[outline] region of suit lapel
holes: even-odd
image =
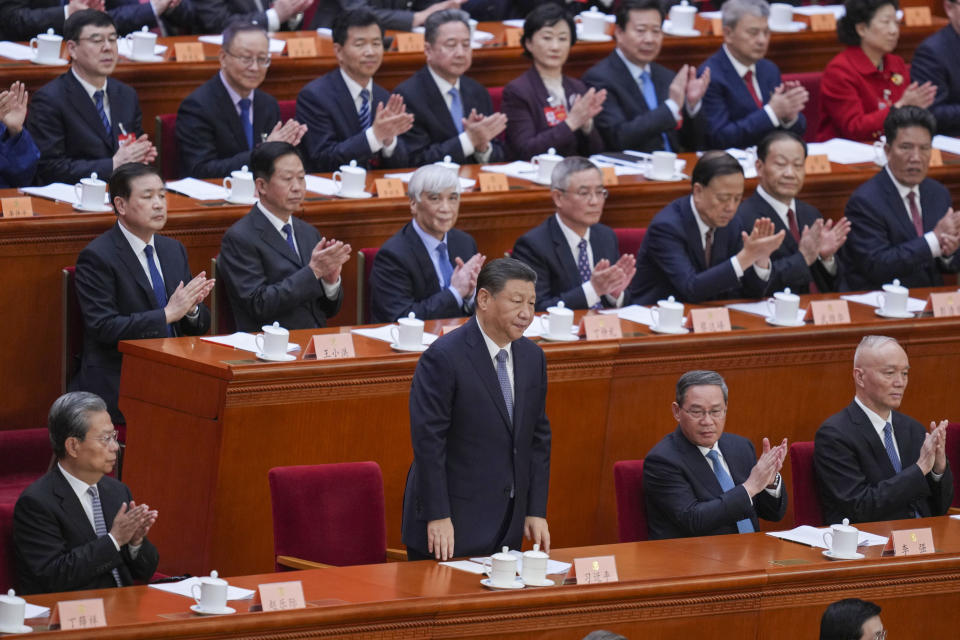
[[[849,415],[858,435],[864,440],[871,451],[872,456],[880,465],[884,467],[887,477],[891,477],[896,473],[887,453],[884,445],[870,421],[866,415],[855,401],[848,406],[848,411]],[[901,461],[903,458],[903,449],[900,449],[901,453]]]
[[[464,329],[467,330],[466,341],[468,346],[467,354],[479,378],[494,402],[500,414],[505,427],[512,430],[504,399],[495,370],[484,339],[480,332],[475,315],[467,324]],[[513,356],[515,371],[514,379],[516,380],[516,352]],[[514,415],[516,415],[517,402],[514,402]]]
[[[619,76],[619,80],[613,78],[613,81],[626,88],[630,96],[632,104],[639,109],[640,113],[645,113],[649,111],[648,106],[639,86],[639,80],[631,75],[630,71],[620,58],[618,54],[614,50],[610,55],[611,66],[617,76]]]
[[[289,261],[299,267],[303,264],[293,253],[290,247],[282,236],[273,226],[259,209],[259,207],[255,205],[254,209],[255,213],[254,220],[254,224],[264,242],[275,251]],[[294,230],[298,248],[302,254],[303,249],[301,243],[305,234],[301,233],[296,227]],[[296,218],[291,217],[291,225],[296,226]],[[309,251],[312,252],[312,246]]]
[[[787,249],[790,254],[795,253],[798,248],[797,243],[789,229],[784,223],[783,220],[766,200],[757,193],[753,196],[754,204],[756,208],[757,218],[762,217],[768,217],[773,223],[775,227],[774,233],[784,230],[785,234],[783,243],[780,250]],[[802,228],[799,217],[795,210],[795,215],[798,221],[798,228]]]
[[[413,227],[412,221],[403,227],[403,236],[410,252],[416,262],[419,272],[423,274],[424,279],[426,283],[426,294],[431,295],[440,290],[440,284],[439,279],[436,274],[436,270],[425,246]],[[448,244],[448,256],[450,255],[449,246]]]
[[[685,196],[680,205],[683,226],[686,237],[687,246],[691,247],[691,251],[692,257],[697,266],[699,271],[703,271],[711,265],[705,265],[705,258],[702,240],[698,224],[696,220],[696,215],[690,205],[689,199]],[[716,242],[714,242],[714,247],[716,247]],[[712,255],[716,255],[715,250]]]
[[[711,462],[705,458],[698,448],[685,437],[678,425],[674,434],[679,450],[685,461],[685,465],[702,485],[710,491],[712,495],[717,496],[721,495],[723,491],[713,470]]]
[[[896,186],[890,177],[887,168],[880,169],[880,176],[881,185],[886,201],[890,203],[891,209],[893,213],[894,223],[900,230],[901,235],[908,239],[917,237],[916,231],[912,222],[912,216],[907,207]],[[922,192],[921,195],[921,206],[924,212],[929,208],[923,206]]]
[[[566,290],[574,286],[580,281],[578,263],[574,259],[568,243],[561,230],[555,216],[552,215],[548,220],[548,227],[554,246],[554,252],[561,266],[561,270],[564,281],[561,289]]]
[[[342,121],[349,123],[349,132],[355,132],[360,130],[360,125],[359,116],[348,88],[339,70],[335,70],[333,74],[332,81],[334,85],[334,96],[338,109],[341,111]],[[375,114],[375,106],[373,95],[370,99],[371,115]]]
[[[217,111],[229,124],[230,129],[239,148],[246,149],[248,146],[242,123],[236,107],[232,101],[223,83],[218,74],[215,78],[215,95],[217,103]]]
[[[58,467],[55,467],[54,472],[55,476],[53,492],[57,497],[63,511],[75,524],[73,531],[82,532],[85,539],[89,541],[97,539],[96,533],[75,492]]]
[[[522,420],[523,412],[522,408],[526,400],[526,396],[523,385],[519,381],[533,379],[533,371],[530,370],[534,362],[533,358],[522,357],[519,352],[518,344],[522,340],[518,340],[512,343],[512,357],[514,374],[513,395],[513,420],[512,431],[515,436]]]
[[[891,422],[899,453],[902,468],[908,466],[907,461],[916,461],[919,457],[919,448],[923,441],[916,441],[909,438],[908,430],[903,427],[904,419],[895,412],[891,412]]]
[[[452,117],[445,100],[427,68],[423,67],[417,74],[420,74],[419,81],[424,97],[438,124],[443,130],[442,134],[444,138],[451,138],[458,135]],[[461,104],[465,117],[470,113],[465,101],[465,97],[461,90]]]
[[[255,89],[253,103],[253,122],[254,146],[260,144],[270,132],[272,125],[267,122],[267,101],[265,95],[258,90]]]
[[[134,253],[129,243],[123,233],[119,228],[119,221],[114,226],[114,243],[118,255],[128,272],[132,274],[134,279],[140,287],[146,297],[149,307],[153,309],[158,307],[156,297],[154,293],[152,285],[149,281],[138,258]]]
[[[731,80],[729,84],[733,89],[736,96],[736,102],[742,105],[749,105],[756,109],[756,104],[748,89],[744,80],[738,73],[734,67],[725,51],[721,50],[717,55],[719,58],[719,63],[723,70]],[[759,76],[757,79],[758,83],[761,87],[761,94],[762,94],[762,87]],[[763,101],[762,95],[760,100]]]
[[[68,103],[75,105],[76,110],[85,121],[89,129],[95,132],[105,143],[108,148],[112,149],[116,139],[111,137],[105,129],[93,101],[79,82],[73,75],[73,71],[68,71],[65,76],[67,91],[66,99]]]

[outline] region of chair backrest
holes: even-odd
[[[808,142],[814,142],[819,131],[821,116],[821,87],[822,71],[785,74],[781,77],[784,82],[791,81],[797,81],[807,89],[809,98],[802,112],[805,117],[807,124],[804,139]]]
[[[215,285],[210,297],[211,315],[211,330],[213,334],[233,334],[236,330],[236,324],[225,282],[218,270],[217,260],[219,256],[215,256],[211,258],[209,274],[216,279]]]
[[[6,594],[9,588],[15,587],[16,577],[14,558],[12,527],[13,519],[14,503],[0,504],[0,592]]]
[[[284,122],[295,117],[296,107],[296,100],[282,100],[278,102],[280,121]]]
[[[46,472],[52,465],[54,458],[51,448],[48,429],[43,428],[0,430],[0,458],[3,462],[0,466],[0,504],[15,503],[22,491]]]
[[[613,228],[617,238],[619,250],[621,254],[629,253],[635,255],[640,247],[646,232],[646,227],[641,228]]]
[[[504,86],[498,86],[496,87],[492,87],[488,89],[489,94],[491,98],[492,104],[493,112],[499,112],[501,109],[503,92]]]
[[[373,263],[379,248],[361,248],[358,252],[357,256],[358,262],[358,272],[361,276],[357,282],[357,321],[363,324],[369,323],[370,320],[369,281]]]
[[[960,423],[950,423],[947,428],[946,455],[951,468],[953,470],[954,494],[952,506],[960,507]]]
[[[176,114],[162,114],[156,116],[154,143],[158,151],[157,165],[160,169],[163,180],[173,180],[179,178],[179,162],[178,145],[176,135]]]
[[[65,393],[70,381],[79,369],[82,354],[84,337],[84,323],[76,293],[75,276],[75,266],[70,266],[62,268],[61,275],[61,308],[63,313],[61,323],[61,369],[60,373],[61,393]]]
[[[272,468],[268,473],[272,504],[275,556],[288,556],[338,566],[379,563],[386,562],[386,533],[384,492],[380,466],[373,461]]]
[[[614,477],[616,494],[619,542],[643,541],[648,539],[648,531],[645,498],[643,490],[643,459],[617,461],[614,466]]]
[[[793,442],[789,448],[789,452],[792,474],[792,487],[795,522],[797,526],[802,525],[823,526],[823,519],[820,498],[816,482],[814,463],[814,442],[810,441]]]

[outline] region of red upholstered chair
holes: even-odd
[[[621,253],[629,253],[635,255],[640,247],[646,232],[646,228],[613,228],[617,237],[619,249]]]
[[[211,311],[211,332],[216,335],[223,334],[230,334],[236,332],[236,323],[224,281],[217,269],[217,255],[211,259],[208,277],[214,277],[216,281],[209,300]]]
[[[381,563],[389,559],[405,559],[407,553],[386,549],[385,503],[381,470],[376,462],[355,462],[272,468],[268,474],[272,502],[276,567],[278,571],[288,568],[296,569]]]
[[[363,276],[358,278],[357,287],[357,316],[358,322],[365,324],[370,321],[369,281],[374,260],[379,248],[361,248],[357,254],[358,264],[358,272]]]
[[[499,112],[502,104],[503,86],[498,87],[492,87],[488,89],[492,102],[493,112]]]
[[[2,430],[0,433],[0,471],[0,504],[14,504],[24,488],[41,476],[49,469],[53,459],[48,430],[44,428]]]
[[[303,18],[301,24],[301,29],[309,29],[312,24],[313,18],[319,5],[324,0],[315,0],[310,6],[306,8],[303,14]]]
[[[960,423],[950,423],[947,428],[946,455],[953,474],[954,490],[954,494],[951,513],[960,513]]]
[[[285,122],[290,119],[295,117],[296,105],[296,100],[282,100],[278,102],[280,118],[281,122]]]
[[[163,180],[173,180],[179,178],[179,160],[178,147],[175,128],[176,120],[176,114],[163,114],[156,116],[155,133],[153,140],[158,152],[157,166],[159,166]]]
[[[617,505],[619,543],[648,540],[647,519],[643,486],[643,459],[617,461],[614,466],[614,475]]]
[[[821,97],[821,85],[822,71],[812,72],[785,74],[781,77],[783,81],[797,81],[806,88],[809,94],[809,98],[802,112],[806,119],[807,123],[804,139],[808,142],[815,141],[819,130],[821,115],[820,107]]]
[[[789,448],[792,473],[792,485],[795,525],[810,525],[818,527],[824,525],[819,494],[817,489],[813,458],[814,454],[814,443],[810,441],[792,443]]]
[[[14,503],[0,504],[0,592],[6,594],[9,588],[15,587],[16,578],[12,534],[12,527]]]

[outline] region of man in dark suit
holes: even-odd
[[[105,400],[112,418],[118,422],[125,422],[117,406],[122,359],[116,345],[122,340],[205,334],[210,325],[210,313],[202,301],[212,290],[214,283],[204,273],[191,277],[185,248],[179,241],[159,235],[167,219],[165,188],[155,167],[130,162],[118,168],[110,180],[110,191],[118,222],[90,243],[79,255],[76,268],[76,290],[85,326],[83,351],[80,371],[71,382],[72,389],[94,392]]]
[[[0,91],[0,188],[21,187],[30,185],[36,170],[40,154],[29,132],[23,128],[27,112],[28,95],[22,82],[14,82],[8,91]]]
[[[682,301],[693,303],[725,298],[762,297],[769,288],[771,273],[770,255],[782,244],[785,231],[774,232],[774,224],[767,218],[757,219],[749,234],[736,213],[742,195],[744,182],[743,171],[736,159],[724,152],[712,151],[704,154],[698,161],[692,173],[693,194],[675,200],[656,215],[648,228],[637,254],[637,270],[628,292],[632,303],[651,304],[670,295]]]
[[[628,149],[649,152],[657,150],[679,151],[700,148],[704,118],[700,103],[710,82],[710,70],[706,69],[698,78],[694,66],[684,65],[677,74],[654,62],[660,51],[663,40],[662,25],[664,15],[662,5],[656,0],[627,0],[619,6],[614,34],[617,45],[613,52],[586,72],[582,79],[590,86],[608,91],[603,110],[594,119],[608,150]]]
[[[27,594],[108,588],[133,585],[134,580],[147,581],[154,574],[159,558],[157,550],[146,536],[159,514],[144,504],[136,505],[127,486],[109,476],[115,465],[119,448],[117,434],[102,399],[88,392],[71,392],[60,397],[52,405],[48,420],[50,439],[58,464],[22,492],[14,508],[13,543],[20,594]]]
[[[372,81],[383,60],[383,41],[382,30],[373,12],[360,9],[339,14],[334,22],[332,33],[334,51],[340,67],[307,84],[297,96],[297,118],[308,127],[303,145],[309,171],[332,172],[353,160],[367,168],[408,166],[408,156],[405,145],[399,137],[413,126],[414,115],[407,113],[400,94],[391,94]]]
[[[720,50],[704,62],[700,70],[711,70],[711,82],[704,95],[703,106],[707,120],[707,148],[722,149],[731,147],[744,148],[757,144],[765,134],[776,128],[788,129],[802,136],[807,125],[802,112],[810,95],[798,82],[782,82],[779,69],[773,62],[765,59],[770,38],[768,23],[769,6],[765,0],[727,0],[722,7],[724,44]]]
[[[396,88],[415,117],[414,126],[401,138],[407,147],[412,165],[417,166],[441,160],[447,155],[458,164],[498,162],[506,158],[502,144],[494,139],[506,128],[506,116],[501,113],[493,113],[491,97],[485,87],[464,75],[471,66],[472,56],[469,16],[464,11],[449,9],[432,14],[427,20],[425,28],[425,47],[426,65]]]
[[[219,275],[224,279],[238,331],[256,331],[263,325],[277,322],[288,329],[325,327],[327,318],[336,314],[342,302],[341,267],[350,258],[351,246],[342,242],[322,237],[313,226],[293,216],[301,208],[305,192],[305,173],[302,160],[296,147],[284,142],[268,142],[255,149],[251,161],[259,201],[246,216],[234,223],[223,236],[218,264]]]
[[[271,33],[283,30],[295,31],[303,26],[303,14],[315,1],[320,2],[324,0],[196,0],[196,15],[201,31],[208,33],[220,33],[233,21],[259,24]]]
[[[197,178],[221,178],[250,164],[250,151],[263,141],[282,141],[298,145],[307,128],[293,119],[281,124],[278,104],[275,98],[259,90],[270,64],[267,32],[257,24],[235,22],[223,32],[223,45],[219,51],[220,72],[186,97],[179,107],[176,124],[181,175]]]
[[[953,211],[951,195],[944,185],[927,177],[936,122],[928,111],[920,107],[909,106],[891,110],[884,123],[886,139],[884,148],[887,159],[886,167],[855,190],[846,204],[845,213],[852,226],[846,243],[839,253],[850,289],[876,289],[896,278],[906,287],[927,287],[943,285],[942,272],[960,271],[960,257],[956,254],[960,241],[960,212]]]
[[[459,179],[456,173],[439,165],[427,165],[418,169],[411,178],[408,191],[413,219],[383,245],[376,254],[370,277],[371,322],[393,322],[411,312],[421,320],[467,316],[472,311],[477,277],[486,257],[478,252],[476,243],[470,235],[455,228],[460,201]]]
[[[765,136],[757,147],[757,168],[759,184],[754,195],[742,202],[737,213],[744,227],[751,228],[759,218],[768,218],[773,221],[775,231],[785,231],[784,243],[771,255],[773,273],[769,286],[770,290],[779,291],[787,287],[794,293],[839,291],[841,282],[839,262],[834,256],[845,241],[851,225],[846,218],[825,221],[817,209],[795,198],[802,188],[805,175],[806,143],[791,131],[777,130]]]
[[[665,436],[647,455],[644,461],[643,482],[650,538],[655,539],[755,532],[759,530],[758,518],[774,521],[782,520],[787,506],[787,498],[779,472],[787,452],[787,439],[774,448],[764,437],[762,455],[757,458],[753,444],[745,438],[725,432],[728,392],[725,381],[719,373],[712,371],[689,371],[678,380],[672,411],[678,425],[675,431]]]
[[[52,28],[57,33],[63,33],[66,19],[76,12],[85,9],[105,10],[114,21],[118,31],[121,35],[140,30],[143,26],[162,29],[164,34],[190,30],[194,20],[191,0],[152,0],[142,3],[138,0],[71,0],[67,2],[60,0],[0,0],[0,36],[8,40],[25,41]]]
[[[945,452],[947,420],[931,422],[929,432],[917,421],[897,411],[906,388],[909,366],[908,356],[895,339],[883,336],[865,336],[854,354],[855,399],[846,408],[826,420],[816,432],[814,458],[816,477],[825,524],[839,523],[844,517],[855,523],[943,515],[949,508],[953,495],[953,477]]]
[[[110,76],[114,71],[118,57],[117,31],[109,14],[92,10],[83,10],[72,15],[65,24],[64,33],[68,51],[73,63],[69,71],[51,81],[34,93],[26,125],[41,152],[37,180],[42,184],[61,182],[72,184],[94,173],[102,180],[109,179],[114,169],[128,162],[152,163],[157,155],[156,149],[142,130],[142,115],[135,90]]]
[[[411,435],[414,459],[407,476],[403,505],[402,538],[411,560],[492,554],[505,545],[519,550],[523,534],[549,552],[550,538],[546,516],[549,477],[551,432],[545,409],[547,381],[544,352],[522,335],[534,317],[536,274],[524,264],[508,257],[486,263],[477,279],[476,316],[455,331],[436,340],[419,359],[410,391]]]
[[[950,136],[960,136],[960,65],[956,64],[956,56],[960,48],[960,0],[944,0],[943,4],[945,13],[950,23],[923,41],[915,50],[910,69],[911,80],[922,84],[929,81],[937,86],[937,93],[930,110],[936,119],[939,133]]]
[[[337,16],[349,11],[368,10],[374,13],[377,21],[383,29],[406,31],[423,26],[427,18],[435,12],[448,9],[458,9],[465,0],[327,0],[319,2],[311,24],[311,28],[332,27]]]
[[[544,310],[562,301],[568,308],[575,309],[622,306],[625,301],[625,291],[635,274],[635,259],[633,255],[620,253],[616,236],[612,229],[600,223],[607,191],[604,187],[600,170],[588,159],[577,156],[566,157],[554,170],[551,179],[551,193],[557,213],[516,240],[512,255],[532,267],[536,273],[537,310]]]

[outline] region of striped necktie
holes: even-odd
[[[360,91],[361,103],[358,115],[360,124],[362,130],[366,130],[371,124],[371,119],[370,100],[369,102],[370,92],[365,88]]]
[[[107,535],[107,530],[101,504],[96,486],[88,487],[87,492],[91,497],[94,520],[94,526],[95,532],[98,537],[102,537]],[[118,569],[114,568],[111,572],[118,587],[122,587],[123,585]]]

